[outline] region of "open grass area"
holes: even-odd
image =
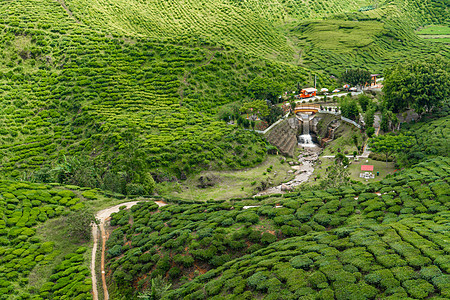
[[[89,249],[83,254],[84,260],[84,265],[89,268],[90,264],[92,249],[92,241],[86,243],[80,242],[68,235],[66,229],[65,218],[64,216],[56,219],[49,220],[38,227],[35,236],[42,240],[54,242],[54,251],[59,254],[54,256],[54,259],[47,264],[37,265],[31,272],[29,276],[29,285],[35,288],[40,289],[43,284],[48,281],[53,269],[62,261],[65,255],[75,252],[81,245]]]
[[[255,188],[260,186],[262,181],[270,181],[272,186],[288,181],[294,177],[287,171],[292,170],[287,162],[281,163],[281,156],[270,155],[263,163],[256,167],[248,169],[235,171],[204,171],[199,174],[189,176],[187,180],[180,183],[168,183],[160,184],[158,188],[161,195],[166,196],[173,196],[193,200],[209,200],[211,199],[218,200],[250,196],[256,193]],[[217,182],[213,187],[198,188],[199,183],[200,185],[199,177],[206,177],[211,178]],[[272,166],[271,173],[266,170]]]
[[[450,35],[450,26],[440,25],[429,25],[418,30],[418,31],[415,32],[420,35]]]
[[[417,30],[416,32],[419,36],[420,37],[425,39],[429,41],[450,44],[450,26],[440,25],[430,25]]]
[[[358,161],[352,161],[352,163],[349,167],[350,177],[351,179],[366,183],[375,181],[379,181],[386,177],[389,174],[393,174],[397,170],[395,167],[393,162],[387,162],[389,163],[374,160],[369,158],[370,159],[361,159]],[[375,174],[375,179],[364,179],[359,177],[361,170],[361,165],[373,165],[375,170],[371,173]],[[376,176],[377,172],[379,172],[379,176]]]
[[[350,159],[349,171],[350,179],[358,181],[363,183],[367,183],[379,181],[385,178],[389,174],[393,174],[396,170],[393,162],[388,162],[386,165],[386,162],[378,161],[369,158],[367,159],[360,159],[357,161]],[[321,163],[315,170],[311,178],[318,177],[323,179],[326,175],[326,171],[327,167],[334,163],[334,158],[320,158]],[[380,176],[375,176],[375,178],[367,180],[359,177],[361,170],[361,165],[374,165],[374,170],[372,173],[376,175],[378,171]]]

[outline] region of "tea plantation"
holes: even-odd
[[[147,153],[145,165],[149,170],[179,176],[204,168],[239,168],[251,166],[262,161],[265,156],[265,142],[257,135],[227,125],[214,117],[213,112],[218,106],[243,98],[247,83],[257,76],[278,78],[288,86],[292,82],[309,80],[305,69],[253,57],[235,50],[228,50],[213,43],[192,38],[165,40],[113,38],[93,31],[71,20],[56,1],[21,1],[0,3],[0,45],[4,50],[0,58],[1,144],[3,158],[1,169],[4,175],[24,179],[34,179],[34,171],[54,166],[59,159],[89,155],[98,168],[112,170],[113,175],[120,171],[120,156],[115,155],[132,143]],[[125,140],[124,133],[130,127],[135,135],[133,141]],[[49,176],[40,172],[38,181]],[[26,8],[26,18],[20,18]]]
[[[446,158],[437,158],[422,163],[377,183],[365,185],[359,184],[339,189],[305,192],[237,201],[171,205],[158,209],[153,203],[141,203],[128,211],[123,210],[112,216],[111,225],[116,227],[107,243],[111,284],[116,299],[137,297],[136,288],[143,290],[149,287],[151,277],[163,276],[172,282],[174,290],[167,293],[165,299],[370,299],[378,298],[397,299],[445,299],[450,297],[449,186],[450,160]],[[245,209],[250,204],[258,207]]]
[[[54,249],[55,243],[51,240],[42,240],[36,236],[36,228],[48,220],[66,215],[71,211],[79,211],[85,206],[81,199],[72,190],[51,187],[40,184],[0,181],[0,209],[1,213],[0,226],[0,299],[29,299],[32,294],[36,294],[36,287],[29,286],[29,276],[33,269],[38,266],[43,268],[47,265],[51,266],[55,259],[59,259],[61,249]],[[85,281],[90,273],[86,267],[81,265],[85,258],[80,254],[87,250],[80,249],[77,256],[72,254],[55,270],[66,270],[64,276],[76,276],[79,281],[70,280],[71,286],[64,289],[68,282],[56,281],[55,285],[45,285],[41,291],[42,298],[36,297],[32,299],[47,299],[48,291],[62,295],[79,295],[78,299],[90,299],[92,284]],[[53,276],[49,279],[53,281],[64,275],[60,274],[59,277]]]
[[[343,86],[338,79],[347,68],[361,68],[376,74],[395,64],[438,56],[440,62],[450,58],[449,45],[422,40],[415,30],[428,25],[448,27],[450,19],[447,0],[397,0],[389,1],[343,0],[316,1],[220,0],[150,1],[132,0],[6,0],[0,2],[0,299],[67,299],[86,300],[104,296],[99,268],[95,273],[88,267],[91,259],[90,222],[80,218],[138,196],[139,204],[112,214],[107,229],[105,272],[110,299],[450,299],[450,215],[448,102],[417,122],[402,125],[403,134],[414,138],[415,144],[396,157],[398,165],[408,167],[375,183],[350,185],[334,189],[305,188],[299,192],[250,198],[200,202],[163,198],[170,205],[159,207],[154,201],[155,185],[169,181],[175,184],[204,170],[229,171],[261,166],[274,147],[248,126],[226,123],[237,115],[240,121],[244,102],[263,103],[267,97],[276,102],[288,100],[302,87],[333,88]],[[381,101],[373,104],[377,111],[387,114]],[[93,286],[92,274],[97,274],[98,296]],[[83,233],[83,238],[72,240],[75,231]],[[100,266],[101,252],[91,266]],[[435,86],[431,75],[427,84]]]
[[[21,0],[0,2],[0,125],[1,172],[6,177],[45,182],[57,179],[65,183],[110,189],[119,186],[116,191],[126,193],[126,183],[143,184],[150,171],[155,178],[182,178],[203,169],[236,169],[254,166],[266,158],[266,144],[259,136],[218,121],[216,113],[224,104],[249,98],[247,86],[256,77],[279,83],[282,90],[293,90],[299,86],[311,86],[316,74],[318,87],[336,85],[323,70],[339,75],[346,67],[363,66],[377,72],[395,62],[438,54],[448,58],[448,46],[425,43],[416,36],[414,30],[419,24],[445,22],[448,11],[443,9],[441,1],[384,3],[374,10],[359,10],[368,5],[367,1],[320,1],[308,4],[290,1],[275,4],[264,1],[177,2],[173,1],[143,3],[142,1]],[[110,183],[122,180],[120,173],[133,167],[137,160],[142,170],[127,175],[124,183],[117,185]],[[91,170],[78,179],[75,162],[82,162],[82,168]],[[128,150],[138,148],[142,152],[130,162]],[[55,176],[55,169],[63,174]]]

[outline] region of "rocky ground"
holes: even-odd
[[[291,166],[292,170],[289,170],[288,173],[292,173],[296,176],[291,181],[284,183],[274,187],[271,187],[255,195],[256,196],[266,195],[271,194],[284,193],[293,190],[297,186],[307,181],[313,173],[315,164],[322,150],[318,147],[303,147],[303,152],[298,155],[297,160],[293,162],[288,162]]]

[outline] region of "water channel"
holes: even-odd
[[[312,138],[310,134],[310,115],[306,114],[300,114],[301,118],[303,122],[303,129],[302,133],[303,134],[298,137],[298,142],[299,146],[306,147],[316,147],[317,145],[313,143]]]

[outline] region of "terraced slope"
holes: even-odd
[[[256,77],[272,77],[289,88],[300,82],[307,84],[311,78],[306,69],[261,59],[235,50],[228,50],[209,41],[201,41],[194,38],[181,38],[174,40],[130,39],[114,38],[92,30],[69,15],[59,3],[47,0],[6,2],[0,3],[0,45],[4,50],[0,59],[0,82],[1,118],[0,147],[3,155],[0,167],[7,176],[36,180],[35,171],[47,166],[37,180],[45,180],[58,161],[63,164],[71,158],[87,154],[97,163],[91,169],[101,169],[98,173],[104,180],[111,167],[116,174],[124,169],[119,162],[127,157],[119,154],[132,144],[146,153],[145,166],[149,170],[180,177],[199,168],[236,168],[252,166],[265,158],[265,143],[256,135],[219,122],[213,114],[218,106],[244,98],[247,83]],[[126,138],[125,131],[133,132],[134,138]],[[325,77],[319,76],[319,83],[326,81]],[[65,169],[68,173],[72,172],[70,167]]]
[[[93,1],[71,0],[67,2],[68,6],[81,21],[90,26],[94,26],[108,32],[129,36],[149,36],[153,37],[180,36],[190,36],[206,38],[225,44],[244,49],[250,52],[276,58],[288,59],[294,55],[294,51],[286,41],[282,31],[275,26],[283,23],[293,18],[314,18],[338,12],[343,12],[349,9],[356,10],[363,1],[337,1],[330,3],[325,1],[321,2],[296,2],[292,1],[285,3],[270,1],[230,1],[226,0],[214,1],[199,1],[195,0],[181,1],[153,1],[149,2],[117,0],[99,0]]]
[[[42,237],[41,229],[45,224],[70,213],[75,213],[83,209],[85,205],[80,194],[76,194],[71,190],[30,183],[0,181],[0,263],[0,299],[30,299],[30,295],[35,295],[35,299],[48,299],[48,294],[61,295],[66,295],[75,299],[91,299],[90,291],[92,287],[89,277],[89,271],[86,265],[84,255],[86,248],[81,248],[77,250],[78,246],[62,242],[53,236]],[[53,267],[56,267],[55,274],[63,270],[67,272],[49,278]],[[57,265],[64,255],[68,255],[65,262],[58,266]],[[63,239],[75,241],[66,234]],[[47,280],[51,283],[44,284]],[[67,229],[63,225],[62,230]]]
[[[210,40],[242,50],[246,52],[274,59],[321,68],[328,66],[316,62],[326,58],[329,65],[347,66],[360,66],[371,63],[367,68],[375,68],[381,64],[376,71],[382,71],[384,64],[383,58],[391,63],[397,59],[407,59],[406,55],[392,58],[396,55],[416,50],[414,56],[427,54],[428,43],[420,43],[412,30],[425,24],[446,22],[450,16],[444,1],[402,1],[378,2],[362,0],[330,1],[237,1],[230,0],[210,1],[156,1],[144,2],[140,1],[102,0],[91,1],[79,0],[68,0],[68,7],[80,21],[101,31],[124,36],[147,36],[161,38],[165,37],[190,36]],[[332,29],[320,28],[329,25],[329,19],[356,21],[363,21],[358,27],[349,23]],[[311,32],[298,32],[293,28],[300,21],[314,26],[318,21],[321,26]],[[336,75],[342,73],[338,68],[328,69]],[[353,55],[342,55],[340,49],[344,49]],[[432,52],[440,51],[441,46],[435,45]],[[376,47],[367,45],[378,39]],[[404,43],[405,39],[412,40],[414,44]],[[357,57],[364,54],[365,60]],[[290,34],[289,30],[294,30],[294,34]],[[405,38],[405,31],[409,36]],[[402,43],[396,44],[399,39]],[[358,30],[345,30],[355,28]]]
[[[450,162],[448,158],[438,158],[420,164],[377,183],[317,191],[311,191],[249,200],[212,203],[168,205],[155,212],[157,206],[146,203],[139,204],[128,211],[124,210],[112,216],[111,225],[116,227],[108,241],[111,295],[135,299],[139,293],[134,289],[144,290],[150,286],[150,279],[159,276],[171,279],[173,291],[166,293],[164,299],[224,299],[228,298],[249,299],[302,299],[307,296],[322,299],[372,299],[376,298],[397,299],[448,298],[450,289],[449,222],[450,189],[449,182]],[[249,204],[257,207],[244,209]]]

